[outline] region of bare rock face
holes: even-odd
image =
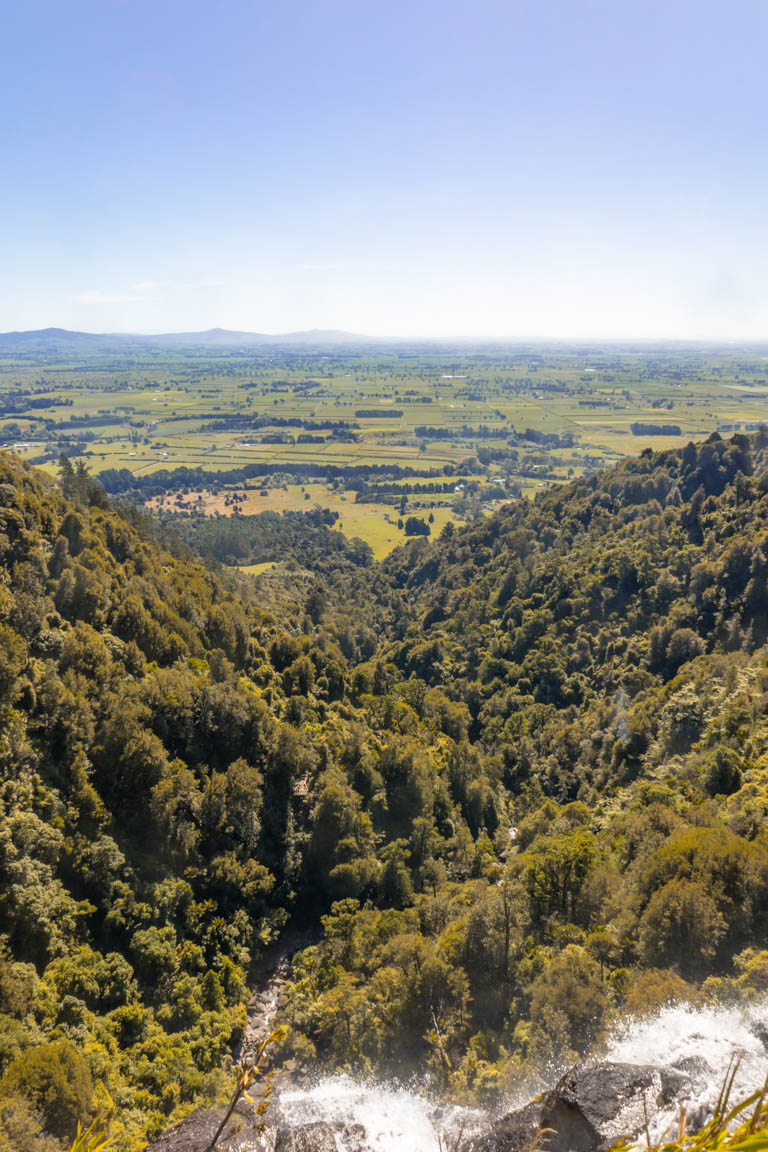
[[[337,1146],[332,1127],[324,1122],[318,1122],[304,1125],[293,1129],[284,1129],[278,1134],[275,1152],[337,1152]]]
[[[211,1109],[195,1113],[165,1133],[147,1147],[146,1152],[202,1152],[210,1143],[221,1122],[223,1111]]]
[[[225,1108],[203,1110],[193,1114],[165,1133],[147,1147],[144,1152],[206,1152],[224,1117]],[[270,1152],[275,1143],[275,1126],[268,1124],[265,1133],[261,1136],[254,1132],[250,1110],[239,1104],[216,1145],[218,1152],[253,1152],[257,1149]]]

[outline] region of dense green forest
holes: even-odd
[[[244,565],[263,562],[293,562],[308,570],[330,576],[329,572],[370,565],[372,558],[371,548],[361,540],[349,540],[341,532],[331,530],[338,516],[318,508],[305,513],[288,511],[281,512],[266,511],[257,515],[209,516],[198,513],[177,514],[164,511],[159,514],[160,521],[170,531],[169,542],[175,535],[186,542],[207,561],[213,560],[226,565]]]
[[[265,950],[292,924],[315,926],[317,942],[295,957],[284,1012],[287,1031],[279,1054],[305,1065],[424,1073],[456,1097],[489,1099],[535,1067],[587,1051],[616,1016],[680,998],[748,998],[768,989],[768,772],[768,435],[760,433],[641,456],[433,538],[415,538],[378,565],[354,545],[334,551],[320,522],[295,587],[216,571],[139,514],[114,508],[83,468],[64,464],[58,484],[6,455],[0,461],[0,1151],[53,1152],[70,1140],[77,1122],[99,1116],[120,1150],[136,1149],[187,1112],[227,1093],[227,1060],[244,1026],[247,990]],[[202,525],[188,542],[214,553],[219,530]],[[313,525],[287,525],[290,557]],[[225,546],[248,547],[248,529],[239,528]]]

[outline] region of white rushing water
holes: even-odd
[[[423,1096],[413,1091],[374,1083],[368,1084],[357,1082],[346,1076],[338,1076],[323,1079],[310,1088],[287,1091],[280,1094],[280,1111],[291,1126],[323,1121],[334,1125],[338,1152],[355,1152],[359,1149],[376,1152],[440,1152],[440,1132],[457,1132],[463,1127],[467,1133],[476,1130],[480,1114],[455,1108],[437,1107]]]
[[[679,1069],[691,1077],[692,1090],[685,1104],[689,1115],[702,1119],[712,1112],[733,1060],[739,1060],[733,1091],[733,1103],[762,1088],[768,1074],[768,1054],[760,1034],[768,1039],[768,997],[747,1008],[715,1006],[696,1008],[680,1004],[668,1007],[646,1018],[625,1022],[609,1039],[604,1058],[610,1061],[653,1065],[658,1067]],[[678,1107],[677,1102],[655,1118],[651,1127],[653,1137],[659,1138],[675,1122]]]
[[[741,1060],[734,1087],[734,1102],[762,1087],[768,1072],[768,1054],[759,1033],[768,1039],[768,997],[748,1009],[673,1005],[647,1017],[625,1022],[611,1034],[599,1059],[645,1065],[684,1072],[691,1082],[685,1105],[691,1120],[702,1122],[715,1104],[733,1058]],[[280,1114],[291,1128],[320,1121],[332,1125],[338,1152],[441,1152],[441,1134],[446,1137],[444,1148],[463,1126],[466,1137],[477,1131],[483,1119],[478,1112],[442,1106],[415,1091],[379,1083],[358,1082],[344,1075],[323,1078],[308,1088],[284,1089],[279,1095]],[[651,1122],[651,1135],[658,1140],[677,1122],[678,1100],[666,1110],[657,1114]],[[523,1099],[519,1093],[509,1099],[501,1113],[519,1107]],[[553,1087],[558,1076],[553,1072],[548,1087]]]

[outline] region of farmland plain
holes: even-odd
[[[0,338],[0,446],[53,471],[60,453],[83,459],[108,490],[165,512],[222,515],[327,508],[336,515],[335,528],[369,543],[379,558],[402,542],[408,517],[422,519],[432,531],[568,477],[587,473],[648,447],[675,447],[718,431],[725,433],[756,428],[768,417],[768,357],[762,348],[670,346],[547,346],[470,348],[402,345],[311,348],[160,346],[147,341],[104,347],[6,343]]]

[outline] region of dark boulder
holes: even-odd
[[[302,1125],[292,1129],[282,1129],[278,1134],[275,1152],[337,1152],[337,1146],[332,1127],[328,1124],[323,1122]]]
[[[522,1152],[532,1146],[551,1152],[603,1152],[622,1138],[633,1139],[659,1109],[684,1096],[690,1089],[691,1079],[681,1071],[660,1069],[650,1066],[603,1062],[578,1065],[563,1076],[553,1091],[495,1123],[491,1130],[471,1145],[471,1152]]]
[[[768,1052],[768,1025],[763,1021],[753,1021],[750,1026],[750,1031],[759,1041]]]
[[[710,1080],[713,1074],[712,1066],[701,1055],[691,1055],[677,1060],[671,1067],[670,1071],[682,1072],[693,1081],[697,1081]]]
[[[664,1080],[660,1069],[650,1066],[603,1062],[578,1065],[563,1076],[557,1086],[543,1101],[541,1113],[542,1128],[546,1130],[544,1145],[550,1152],[596,1152],[610,1147],[622,1138],[632,1138],[642,1130],[647,1117],[651,1117],[666,1100]]]
[[[522,1152],[533,1145],[540,1128],[541,1114],[541,1100],[534,1100],[522,1108],[511,1112],[495,1123],[490,1131],[475,1139],[469,1146],[469,1152]]]
[[[147,1147],[146,1152],[203,1152],[209,1145],[223,1117],[223,1110],[205,1110],[193,1114],[165,1133]]]
[[[224,1116],[225,1108],[203,1110],[193,1114],[165,1133],[147,1147],[145,1152],[206,1152]],[[240,1102],[217,1144],[218,1152],[252,1152],[254,1145],[254,1129],[251,1109]]]
[[[662,1106],[667,1106],[675,1101],[690,1095],[693,1082],[691,1077],[686,1070],[676,1067],[661,1070],[662,1090],[658,1103]],[[649,1105],[649,1114],[653,1111]]]

